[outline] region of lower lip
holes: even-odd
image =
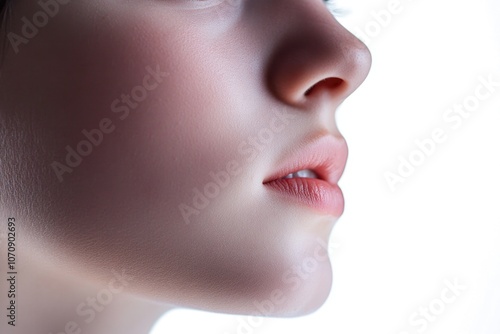
[[[323,180],[310,178],[288,178],[286,179],[279,179],[268,182],[264,184],[283,196],[314,209],[323,214],[328,214],[339,218],[342,214],[344,209],[344,200],[342,192],[338,185],[333,185]]]

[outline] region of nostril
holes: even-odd
[[[330,77],[322,80],[318,82],[310,88],[305,92],[305,96],[309,96],[310,95],[315,91],[319,89],[321,90],[324,89],[329,91],[333,91],[339,89],[337,88],[344,84],[344,80],[341,79],[336,77]]]

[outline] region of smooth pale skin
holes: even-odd
[[[363,82],[372,63],[368,49],[338,23],[320,0],[158,0],[76,0],[60,7],[60,12],[15,54],[9,45],[0,75],[0,104],[2,149],[1,210],[2,227],[9,217],[16,217],[18,236],[19,303],[24,302],[19,330],[26,332],[62,332],[68,321],[74,320],[86,331],[108,333],[145,333],[163,312],[175,306],[238,314],[262,314],[254,303],[275,298],[269,316],[297,316],[311,313],[322,305],[331,290],[331,266],[324,249],[318,253],[319,240],[326,242],[337,219],[279,198],[262,184],[284,158],[307,139],[327,134],[343,140],[335,122],[335,108]],[[115,129],[59,183],[52,165],[54,161],[64,163],[67,145],[73,148],[84,138],[82,130],[96,129],[104,118],[112,121]],[[212,180],[209,173],[225,170],[230,161],[237,161],[241,170],[217,196],[187,224],[178,206],[183,203],[193,206],[194,188],[201,189]],[[75,307],[107,286],[113,276],[112,269],[135,277],[125,289],[89,325],[75,313]],[[142,83],[148,66],[161,69],[165,80],[122,120],[110,107],[113,101]],[[238,150],[238,145],[269,127],[277,110],[294,116],[252,160]],[[31,19],[40,8],[36,1],[14,1],[11,31],[21,33],[23,15]],[[323,255],[306,277],[290,272],[316,254]]]

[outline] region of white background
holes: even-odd
[[[368,30],[372,37],[365,41],[373,54],[373,66],[367,81],[339,110],[337,118],[339,126],[349,145],[349,160],[340,184],[346,200],[346,210],[333,231],[331,241],[337,245],[332,253],[334,272],[334,284],[329,299],[323,307],[312,315],[295,319],[251,318],[217,314],[188,310],[176,310],[165,315],[153,329],[153,334],[175,333],[242,334],[294,333],[391,334],[441,333],[452,334],[500,334],[500,90],[484,101],[456,129],[443,119],[448,109],[470,98],[481,83],[479,78],[491,76],[500,83],[500,24],[495,25],[500,17],[500,5],[497,0],[400,0],[401,10],[383,27],[372,14],[388,8],[390,0],[346,0],[338,2],[341,7],[352,11],[339,21],[361,38],[359,31]],[[436,147],[403,183],[398,183],[393,192],[385,179],[385,172],[397,172],[400,156],[407,159],[419,149],[415,141],[428,139],[436,128],[442,129],[447,139]],[[460,284],[465,288],[448,304],[441,300],[441,291],[446,288],[446,280]],[[418,327],[408,320],[423,308],[429,308],[433,320],[424,320],[427,326],[424,331],[421,315]]]

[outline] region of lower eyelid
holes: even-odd
[[[160,0],[160,2],[163,2],[174,7],[174,8],[187,9],[194,9],[192,10],[198,9],[202,9],[212,7],[219,5],[223,2],[227,2],[229,0]]]

